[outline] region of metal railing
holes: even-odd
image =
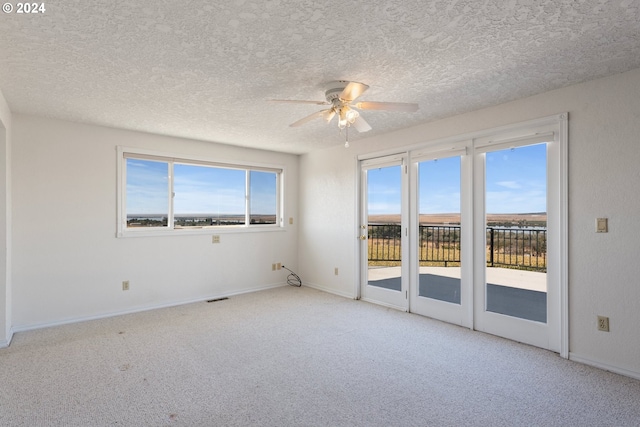
[[[486,237],[488,254],[487,255],[487,265],[492,266],[522,269],[527,270],[542,271],[546,272],[547,233],[547,229],[527,229],[492,227],[488,227]]]
[[[487,227],[486,232],[487,254],[487,266],[519,269],[546,272],[547,230],[542,228],[525,228]],[[436,225],[419,225],[419,234],[418,251],[420,265],[460,266],[460,226]],[[371,263],[379,265],[397,265],[401,260],[401,226],[397,224],[368,224],[368,258]]]

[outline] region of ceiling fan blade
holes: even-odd
[[[370,86],[360,83],[356,82],[349,82],[343,90],[339,96],[340,99],[345,101],[350,102],[354,100],[364,93]]]
[[[384,102],[367,101],[363,102],[359,102],[352,105],[358,109],[369,110],[384,110],[391,111],[414,112],[419,109],[419,105],[415,103],[406,103]]]
[[[372,129],[372,127],[360,116],[358,116],[352,125],[358,132],[363,133],[361,132],[366,132]]]
[[[298,100],[290,100],[272,99],[267,100],[270,102],[281,103],[292,103],[303,104],[324,105],[330,105],[330,103],[326,101],[320,101]]]
[[[336,113],[335,108],[331,108],[333,109],[325,110],[324,111],[323,117],[326,122],[329,123],[335,115]]]
[[[297,127],[302,125],[316,118],[323,117],[327,112],[332,110],[321,110],[303,118],[291,124],[290,123],[290,127]]]

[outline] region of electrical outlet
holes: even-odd
[[[276,271],[276,264],[274,264],[276,263],[272,264],[272,271]]]
[[[218,235],[213,235],[212,238],[212,243],[217,244],[215,243],[220,243],[220,236]]]
[[[128,280],[122,282],[122,290],[125,291],[129,290],[130,286],[130,284]]]
[[[338,267],[335,267],[334,270],[334,275],[338,276],[337,275],[339,274],[339,270]]]
[[[282,265],[281,263],[277,263],[277,270],[281,270],[282,269]]]
[[[609,332],[609,318],[604,316],[597,316],[597,326],[599,331],[602,331]]]
[[[293,225],[294,219],[293,221],[293,217],[290,217],[289,220],[289,224],[292,225]]]

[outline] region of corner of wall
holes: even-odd
[[[12,114],[1,90],[0,91],[0,134],[0,157],[3,161],[0,165],[0,180],[2,184],[0,191],[2,211],[0,213],[0,234],[5,242],[0,242],[0,281],[0,347],[8,346],[12,337],[12,303],[11,280],[12,275],[11,264],[11,254],[12,250],[11,239],[11,168],[11,130]]]
[[[11,343],[13,336],[13,332],[12,328],[9,328],[6,339],[2,340],[0,340],[0,349],[9,347]]]

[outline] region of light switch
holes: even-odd
[[[607,233],[608,231],[608,219],[606,218],[597,218],[596,221],[596,232],[599,233]]]

